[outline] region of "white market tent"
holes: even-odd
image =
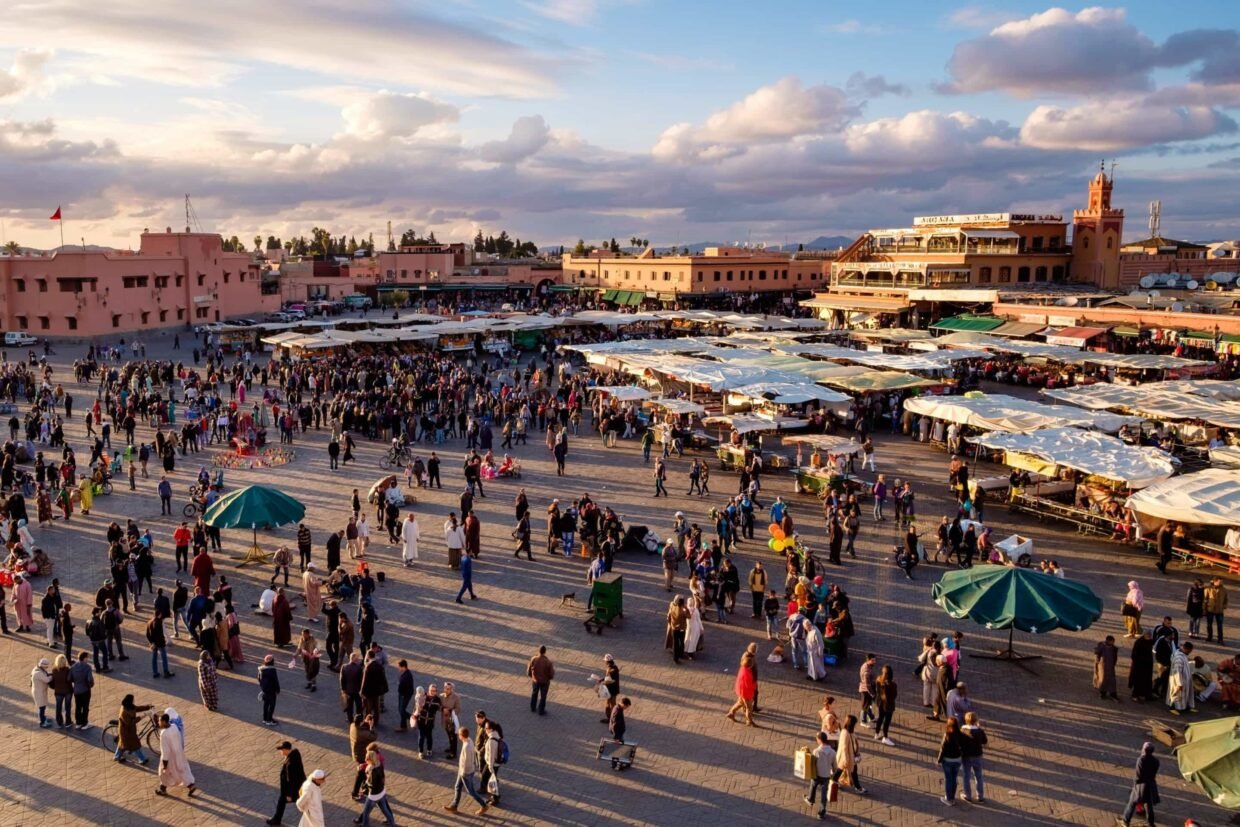
[[[1201,420],[1217,427],[1240,428],[1240,402],[1222,401],[1180,392],[1169,392],[1162,389],[1163,383],[1133,386],[1123,386],[1102,383],[1089,386],[1077,386],[1042,391],[1045,396],[1079,406],[1095,410],[1127,410],[1149,419],[1162,420]]]
[[[1025,432],[1057,427],[1072,427],[1091,428],[1110,433],[1117,432],[1124,424],[1141,425],[1141,418],[1087,410],[1076,411],[1007,395],[996,394],[980,396],[925,396],[910,398],[904,401],[905,410],[916,414],[989,431],[1004,431]]]
[[[1240,470],[1208,469],[1173,478],[1151,486],[1131,496],[1125,506],[1138,513],[1163,520],[1170,520],[1197,525],[1219,525],[1234,526],[1240,524]]]
[[[645,403],[649,406],[661,408],[669,413],[674,415],[689,414],[703,414],[706,410],[704,406],[684,399],[674,398],[661,398],[649,400]]]
[[[1126,354],[1083,351],[1074,351],[1072,356],[1061,360],[1068,363],[1083,364],[1087,363],[1119,369],[1154,370],[1169,370],[1206,365],[1210,363],[1204,361],[1157,354]]]
[[[1052,428],[1026,433],[994,432],[978,437],[977,443],[988,449],[1010,451],[1035,456],[1049,463],[1119,482],[1133,489],[1147,487],[1170,477],[1175,473],[1176,467],[1170,455],[1157,449],[1130,446],[1116,438],[1104,434],[1071,428]]]
[[[815,384],[778,382],[762,382],[730,389],[730,394],[747,398],[756,402],[767,402],[782,405],[793,405],[816,401],[822,403],[821,407],[834,411],[838,416],[846,416],[851,409],[852,403],[851,397]]]
[[[596,386],[588,389],[594,392],[599,393],[613,397],[621,401],[637,401],[649,399],[652,395],[650,391],[644,388],[636,386]]]
[[[839,455],[860,454],[864,448],[862,444],[851,439],[823,434],[799,435],[783,437],[784,446],[793,445],[807,445],[813,450],[832,455]]]
[[[1224,446],[1222,447],[1209,449],[1209,458],[1213,466],[1217,468],[1240,469],[1240,447],[1234,446]]]
[[[708,417],[703,420],[703,424],[709,426],[725,426],[741,434],[762,431],[791,430],[807,427],[808,423],[807,419],[788,417],[768,417],[747,413],[717,415]]]

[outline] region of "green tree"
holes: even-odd
[[[438,243],[434,232],[432,231],[428,234],[427,241],[433,245]]]
[[[267,250],[278,250],[283,246],[279,239],[270,234],[267,238],[265,246]]]
[[[609,246],[610,253],[617,254],[620,252],[620,247],[615,237],[612,237]]]
[[[573,256],[584,256],[589,252],[585,240],[579,238],[573,250]]]
[[[481,230],[479,229],[476,234],[473,241],[473,248],[475,252],[484,252],[485,248],[485,240]]]
[[[4,248],[10,255],[15,256],[19,254],[20,250],[20,245],[15,241],[11,240],[5,243]]]
[[[375,251],[375,243],[373,237],[373,233],[369,233],[366,241],[363,245],[369,254],[373,255]]]
[[[400,240],[400,246],[403,247],[413,246],[417,244],[419,240],[416,231],[412,229],[408,229],[402,233]]]
[[[263,238],[259,235],[254,236],[254,250],[256,253],[261,251],[263,243]]]
[[[350,236],[346,248],[346,253],[351,256],[359,250],[359,245],[354,237]]]

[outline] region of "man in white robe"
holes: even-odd
[[[319,622],[319,616],[322,606],[321,585],[322,581],[318,574],[317,569],[314,563],[309,563],[303,575],[303,587],[306,606],[307,620],[312,623]]]
[[[182,731],[172,723],[169,713],[165,713],[160,716],[160,746],[161,758],[159,772],[159,785],[155,793],[159,795],[167,795],[167,787],[185,785],[188,789],[188,795],[192,797],[197,791],[193,774],[185,754]]]
[[[402,558],[405,566],[409,566],[419,559],[418,544],[420,533],[419,526],[414,515],[410,512],[403,523],[401,528]]]
[[[1186,710],[1196,712],[1196,701],[1192,683],[1192,669],[1191,654],[1193,647],[1191,643],[1184,643],[1172,656],[1170,667],[1166,700],[1170,713],[1178,715]]]
[[[327,774],[322,770],[316,768],[302,785],[295,805],[302,814],[297,827],[325,827],[321,787],[325,780]]]
[[[806,647],[808,655],[807,678],[816,681],[826,678],[826,672],[824,660],[825,650],[825,643],[822,634],[810,620],[804,619],[803,624],[805,635]]]

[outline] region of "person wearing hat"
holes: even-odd
[[[275,814],[265,822],[272,826],[281,824],[287,803],[293,802],[306,781],[307,777],[299,750],[293,747],[290,741],[285,740],[277,744],[276,748],[284,757],[280,772],[279,793]]]
[[[54,724],[47,718],[48,695],[49,687],[52,681],[51,664],[47,658],[41,658],[31,673],[31,690],[34,703],[38,711],[39,719],[39,727],[44,728],[51,728]]]
[[[1151,827],[1155,824],[1154,808],[1160,801],[1156,778],[1161,763],[1154,755],[1154,744],[1146,741],[1136,763],[1133,782],[1128,801],[1120,821],[1125,827],[1129,826],[1138,805],[1143,805],[1146,822]]]
[[[296,803],[297,810],[303,814],[297,827],[325,827],[321,787],[325,782],[327,773],[321,769],[315,769],[301,786]]]

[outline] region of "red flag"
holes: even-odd
[[[60,206],[59,205],[54,214],[50,216],[50,220],[58,221],[62,219]]]

